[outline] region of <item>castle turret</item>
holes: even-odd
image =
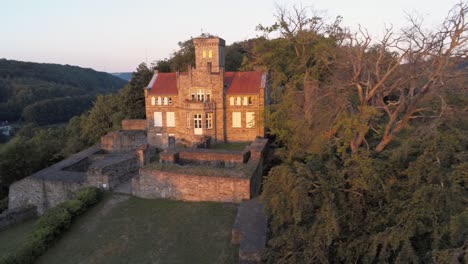
[[[195,48],[195,52],[196,70],[203,70],[205,69],[210,72],[220,72],[224,67],[225,63],[225,59],[224,52],[225,42],[222,38],[214,37],[200,37],[193,40]]]

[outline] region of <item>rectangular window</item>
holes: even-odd
[[[246,126],[247,128],[251,128],[255,127],[255,113],[253,112],[247,112],[246,115]]]
[[[162,112],[154,112],[154,126],[157,127],[162,127]]]
[[[210,96],[211,98],[210,93],[210,92],[207,92],[206,95],[206,101],[209,102],[210,102],[210,98],[211,100]]]
[[[241,112],[233,112],[232,115],[232,127],[234,128],[238,128],[242,127],[241,124]]]
[[[206,129],[212,129],[212,121],[213,113],[206,113],[205,121],[206,125]]]
[[[204,91],[202,89],[198,89],[197,93],[197,97],[198,101],[199,101],[203,102],[204,98],[204,93],[203,93]]]
[[[243,105],[248,105],[248,97],[243,97]]]
[[[194,117],[194,127],[195,129],[199,129],[202,128],[202,115],[200,114],[195,114]]]
[[[166,115],[167,127],[175,127],[175,117],[174,112],[167,112]]]

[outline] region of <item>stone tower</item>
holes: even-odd
[[[224,70],[225,61],[225,57],[224,52],[225,42],[222,38],[214,37],[198,37],[193,40],[194,45],[195,49],[195,65],[197,70],[201,70],[205,69],[209,72],[218,73],[222,70]]]

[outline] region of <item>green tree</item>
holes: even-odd
[[[145,105],[144,90],[150,81],[153,74],[153,72],[149,69],[145,63],[141,63],[133,74],[131,79],[129,83],[120,91],[119,95],[121,99],[122,103],[122,111],[126,118],[133,119],[145,119]]]

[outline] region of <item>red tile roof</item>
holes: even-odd
[[[175,72],[171,73],[158,73],[156,77],[156,78],[152,84],[151,89],[149,92],[149,94],[173,95],[178,95],[177,84],[177,77]],[[155,78],[155,76],[152,77]]]
[[[228,86],[227,94],[255,94],[259,93],[262,84],[262,80],[263,72],[255,71],[251,71],[247,72],[225,72],[224,77],[224,81]]]
[[[251,71],[247,72],[224,72],[224,81],[228,88],[227,90],[227,94],[258,94],[262,85],[263,72],[255,71]],[[150,95],[178,95],[177,84],[177,77],[175,72],[171,73],[159,73],[154,75],[153,78],[148,86]]]

